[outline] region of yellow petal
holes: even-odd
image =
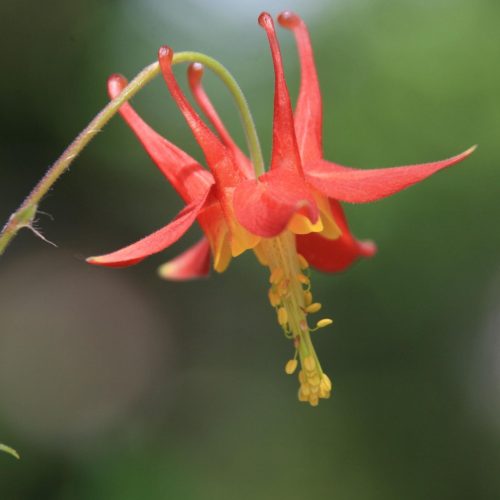
[[[317,222],[313,224],[307,217],[299,213],[295,213],[291,219],[288,224],[288,228],[292,233],[299,234],[308,234],[312,232],[319,232],[323,231],[323,222],[319,216]]]

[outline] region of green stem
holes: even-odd
[[[57,180],[68,168],[72,162],[115,114],[123,104],[129,100],[140,90],[160,73],[159,63],[155,62],[146,67],[129,83],[119,95],[105,106],[67,148],[60,157],[49,169],[18,209],[11,216],[0,234],[0,256],[4,253],[7,247],[20,229],[24,227],[31,227],[40,201],[51,188]],[[241,116],[252,161],[257,175],[263,173],[264,165],[260,146],[252,116],[245,98],[238,84],[226,68],[213,58],[197,52],[180,52],[175,54],[172,63],[176,64],[186,62],[200,62],[211,69],[221,78],[232,94],[235,100]]]
[[[190,62],[199,62],[208,67],[222,80],[232,94],[240,114],[252,163],[257,177],[264,173],[264,163],[260,144],[253,119],[246,99],[241,89],[236,81],[229,71],[220,63],[216,60],[204,54],[195,52],[182,52],[174,55],[173,63]]]

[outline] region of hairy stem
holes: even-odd
[[[118,111],[122,104],[128,101],[140,90],[160,73],[159,62],[154,62],[142,70],[123,90],[119,95],[105,106],[67,148],[59,158],[49,169],[17,210],[12,214],[0,233],[0,256],[2,255],[19,230],[24,227],[31,227],[40,201],[85,147]],[[264,172],[262,154],[253,119],[242,91],[236,81],[223,65],[214,59],[201,53],[195,52],[180,52],[173,55],[173,64],[188,62],[200,62],[216,73],[232,93],[241,116],[250,154],[257,176]]]

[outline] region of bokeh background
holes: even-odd
[[[296,402],[297,381],[282,372],[293,350],[280,331],[266,297],[267,274],[249,253],[233,263],[227,272],[200,282],[166,283],[156,278],[156,267],[198,239],[198,229],[163,254],[126,270],[91,268],[83,256],[110,251],[135,240],[166,223],[182,204],[119,118],[114,119],[80,157],[42,204],[37,226],[58,248],[48,245],[26,230],[20,234],[0,262],[0,440],[20,450],[21,462],[0,454],[0,498],[10,500],[311,499],[500,499],[500,243],[499,220],[500,166],[500,3],[496,0],[339,0],[291,1],[168,0],[4,1],[0,2],[0,64],[0,221],[5,221],[45,170],[106,101],[105,80],[117,70],[130,77],[155,59],[157,47],[166,42],[178,50],[200,50],[216,57],[232,71],[248,97],[267,156],[270,150],[273,74],[266,38],[255,20],[260,11],[293,8],[303,15],[311,30],[324,99],[326,156],[340,163],[367,168],[443,159],[478,143],[480,147],[468,161],[386,201],[346,208],[354,233],[377,241],[380,254],[337,276],[313,275],[314,292],[336,325],[317,334],[316,343],[321,358],[337,389],[333,398],[314,409]],[[167,137],[201,160],[200,151],[159,78],[135,99],[136,108]],[[241,127],[229,93],[209,74],[206,86],[235,137],[243,145]],[[280,30],[290,90],[296,97],[299,74],[293,38],[288,31]],[[185,67],[175,69],[183,80]]]

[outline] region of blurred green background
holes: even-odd
[[[249,254],[233,262],[228,272],[200,282],[169,284],[156,278],[156,267],[198,238],[197,229],[163,254],[126,270],[91,268],[83,257],[109,251],[133,241],[166,223],[182,204],[124,124],[116,117],[74,164],[42,204],[38,227],[58,248],[47,245],[27,231],[21,232],[0,264],[0,440],[20,450],[22,461],[0,454],[0,498],[8,500],[265,499],[500,499],[500,244],[498,203],[500,188],[500,3],[496,0],[317,0],[313,2],[212,1],[104,0],[38,2],[0,2],[1,61],[0,98],[0,223],[6,220],[50,164],[106,101],[106,76],[117,71],[131,77],[155,58],[157,47],[166,42],[178,50],[200,50],[216,57],[232,71],[249,99],[267,158],[270,150],[273,74],[266,38],[255,19],[264,8],[275,14],[288,6],[302,14],[310,26],[324,99],[326,157],[340,163],[367,168],[444,159],[478,143],[479,150],[466,162],[392,198],[371,205],[346,207],[354,234],[377,241],[380,254],[338,276],[313,275],[314,292],[336,324],[317,335],[316,344],[322,363],[335,382],[335,396],[314,409],[296,402],[297,379],[285,376],[283,366],[292,353],[267,302],[267,274]],[[159,78],[133,101],[143,116],[168,137],[200,160],[200,152]],[[235,137],[243,145],[240,123],[227,91],[210,75],[206,86]],[[297,94],[299,71],[291,33],[279,30],[291,93]],[[185,68],[175,69],[183,81]]]

